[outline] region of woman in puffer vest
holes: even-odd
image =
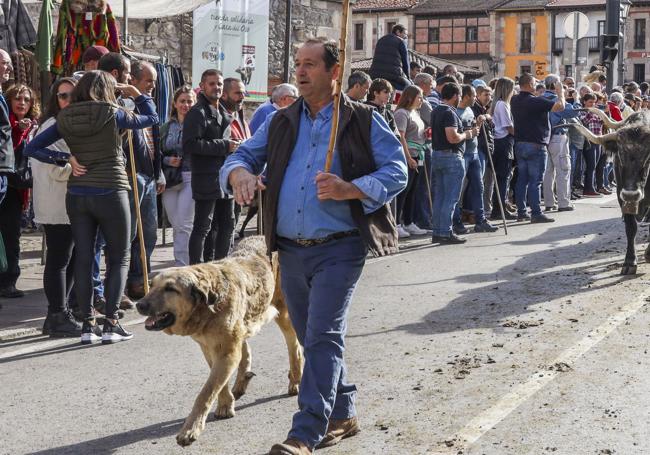
[[[27,155],[38,160],[63,166],[70,160],[73,170],[68,182],[66,205],[75,244],[75,287],[77,300],[84,319],[81,335],[81,343],[88,344],[101,339],[103,344],[107,344],[130,339],[133,335],[120,326],[117,313],[120,298],[125,285],[130,253],[130,212],[128,194],[130,186],[125,167],[125,159],[121,144],[120,129],[140,129],[148,127],[159,121],[152,98],[142,94],[133,86],[117,83],[111,74],[101,71],[89,71],[81,78],[72,93],[71,104],[58,114],[56,124],[47,129],[30,143],[25,151]],[[106,320],[102,331],[96,324],[92,302],[92,266],[94,254],[94,245],[99,227],[106,240],[107,261],[106,286]],[[115,94],[118,90],[125,97],[133,98],[140,114],[129,112],[118,106]],[[72,155],[45,148],[63,137]]]

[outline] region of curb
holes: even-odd
[[[41,329],[37,327],[22,327],[20,328],[14,328],[0,331],[0,342],[13,341],[19,339],[33,336],[37,335],[41,335]]]

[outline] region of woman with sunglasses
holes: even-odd
[[[74,158],[72,173],[68,181],[66,205],[75,245],[75,293],[84,319],[81,334],[81,343],[88,344],[101,339],[104,345],[130,339],[134,336],[122,328],[118,320],[118,306],[125,285],[130,253],[130,213],[128,193],[130,186],[126,171],[120,129],[141,129],[159,122],[153,100],[130,85],[117,84],[112,75],[103,71],[89,71],[81,78],[72,93],[71,104],[58,114],[56,124],[50,127],[32,141],[26,149],[27,155],[42,161],[62,166]],[[92,268],[94,257],[94,248],[98,227],[103,232],[106,243],[107,270],[105,284],[106,307],[104,328],[100,331],[95,321],[92,300]],[[140,114],[129,113],[118,105],[114,94],[118,88],[124,97],[133,97]],[[46,148],[61,138],[65,140],[72,155]]]
[[[74,246],[71,228],[65,205],[68,179],[72,171],[70,163],[62,167],[32,159],[30,163],[33,175],[33,198],[35,221],[44,228],[47,251],[43,279],[44,290],[48,303],[47,315],[43,327],[43,334],[53,337],[72,337],[81,335],[81,324],[75,320],[68,306],[68,300],[73,281],[73,267],[71,261]],[[56,81],[51,88],[50,95],[42,120],[42,124],[36,137],[55,123],[57,114],[69,104],[71,93],[77,82],[72,78],[63,78]],[[69,148],[65,142],[61,139],[50,146],[50,149],[69,154]]]
[[[23,153],[24,147],[35,130],[40,113],[40,106],[35,91],[28,86],[21,84],[17,84],[8,89],[5,96],[10,112],[9,118],[12,130],[12,139],[15,157],[16,171],[7,176],[8,184],[6,195],[0,207],[0,230],[5,244],[8,266],[7,270],[0,274],[0,298],[19,298],[24,296],[24,292],[15,287],[20,274],[20,268],[19,264],[21,227],[23,209],[28,206],[29,192],[32,182],[26,158]]]

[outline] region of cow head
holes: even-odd
[[[600,144],[609,155],[613,156],[617,175],[618,194],[621,202],[623,214],[638,214],[639,204],[645,196],[644,191],[650,168],[650,113],[645,111],[632,114],[628,119],[618,122],[612,121],[604,112],[590,107],[589,111],[599,116],[611,132],[603,135],[595,135],[582,125],[578,124],[571,124],[592,143]]]

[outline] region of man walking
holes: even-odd
[[[294,415],[292,428],[286,441],[271,448],[271,455],[308,455],[317,447],[331,446],[359,431],[355,410],[356,387],[348,383],[343,355],[348,312],[353,292],[360,277],[368,250],[377,255],[389,254],[397,250],[397,235],[394,221],[386,204],[406,187],[407,172],[404,154],[398,141],[381,116],[368,106],[352,102],[345,95],[342,99],[338,141],[331,172],[323,172],[332,123],[334,83],[340,70],[338,46],[335,42],[315,38],[306,42],[298,51],[295,58],[296,76],[302,99],[269,117],[258,133],[227,160],[221,173],[221,182],[224,190],[231,188],[238,203],[249,204],[257,189],[257,177],[266,163],[267,177],[264,210],[268,251],[279,251],[282,285],[292,322],[305,353],[305,363],[298,401],[300,410]]]
[[[231,246],[235,220],[233,199],[221,190],[219,183],[219,173],[226,157],[236,149],[238,143],[227,137],[231,120],[221,102],[224,83],[223,75],[217,70],[207,70],[202,73],[200,85],[201,91],[198,96],[197,102],[188,113],[185,119],[183,129],[183,153],[187,156],[191,156],[192,192],[195,203],[195,213],[193,229],[189,241],[189,258],[191,264],[202,263],[205,240],[212,226],[217,233],[215,241],[214,260],[222,259],[227,256]]]
[[[555,92],[558,96],[555,101],[535,96],[535,78],[526,72],[519,78],[520,88],[520,93],[512,98],[511,106],[514,124],[515,142],[515,155],[517,160],[518,174],[516,185],[516,199],[518,214],[518,221],[525,221],[529,220],[533,223],[545,223],[555,221],[542,213],[541,208],[541,196],[540,192],[546,166],[547,156],[547,149],[551,136],[549,113],[563,111],[565,107],[564,92],[562,84],[555,84]],[[527,215],[527,200],[530,204],[531,214]]]
[[[165,188],[165,179],[161,171],[162,159],[159,136],[159,125],[157,125],[138,130],[133,130],[132,138],[135,162],[137,187],[139,199],[147,266],[150,271],[150,259],[156,244],[158,223],[157,212],[157,195],[163,192]],[[135,209],[134,193],[130,191],[131,217],[131,262],[127,280],[127,293],[130,297],[138,299],[144,296],[143,272],[141,262],[140,243],[137,234],[137,223]],[[131,66],[131,77],[132,83],[141,93],[152,96],[157,78],[157,72],[151,63],[136,60]],[[129,151],[128,138],[123,145],[124,150]],[[130,164],[126,169],[130,174]],[[130,154],[126,153],[128,160]]]

